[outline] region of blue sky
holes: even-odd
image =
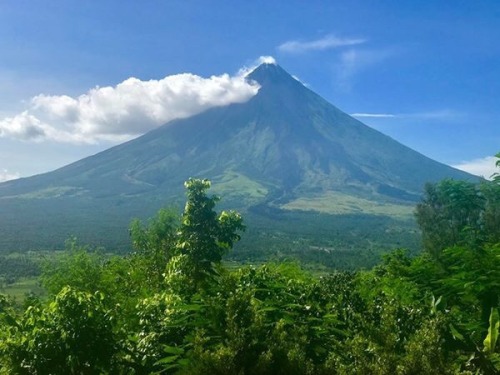
[[[242,70],[256,65],[260,56],[273,56],[280,65],[334,105],[380,131],[436,160],[484,175],[491,173],[493,164],[491,156],[500,151],[500,22],[500,2],[447,0],[397,1],[255,1],[86,1],[4,1],[0,1],[0,180],[46,172],[104,149],[149,130],[172,118],[186,117],[212,106],[244,101],[256,93],[256,88],[244,82]]]

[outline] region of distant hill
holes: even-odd
[[[123,248],[127,242],[127,226],[132,217],[150,217],[159,207],[170,204],[180,205],[183,200],[183,182],[191,176],[212,179],[214,193],[222,194],[224,205],[245,212],[257,229],[261,228],[271,235],[274,229],[282,233],[284,224],[290,219],[295,223],[294,228],[306,227],[299,222],[320,215],[325,225],[334,228],[336,220],[362,215],[389,216],[398,219],[410,219],[413,205],[419,199],[424,183],[445,178],[471,179],[475,177],[427,158],[346,114],[307,88],[276,64],[262,64],[247,76],[262,86],[256,95],[245,103],[214,108],[190,118],[172,121],[140,137],[49,173],[0,184],[0,249],[54,248],[60,246],[64,238],[72,234],[90,242],[100,242],[111,248]],[[310,240],[322,235],[309,230],[301,238]]]

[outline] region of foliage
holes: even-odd
[[[489,230],[487,212],[496,213],[497,191],[495,185],[475,185],[446,181],[428,187],[428,193],[417,212],[426,242],[426,251],[417,257],[402,249],[386,254],[379,265],[364,271],[339,271],[319,277],[306,271],[298,263],[280,262],[229,269],[222,265],[222,258],[238,239],[243,226],[241,217],[235,212],[215,212],[217,198],[206,194],[210,184],[205,180],[189,180],[186,184],[188,198],[183,215],[178,223],[170,211],[162,211],[145,226],[136,220],[130,228],[136,252],[126,257],[110,257],[69,241],[69,252],[45,265],[41,280],[50,292],[48,301],[31,299],[24,310],[17,310],[8,298],[0,297],[0,374],[153,373],[178,374],[440,374],[492,374],[500,372],[499,333],[500,243],[495,242],[495,229]]]
[[[496,172],[491,176],[495,182],[499,182],[500,180],[500,172]],[[495,163],[496,167],[500,169],[500,153],[497,153],[495,156],[497,159]]]
[[[472,248],[478,248],[487,243],[495,243],[500,242],[500,182],[499,175],[495,173],[493,181],[483,181],[477,185],[471,182],[447,179],[435,184],[426,184],[424,198],[422,202],[416,208],[416,218],[421,230],[424,249],[431,254],[434,258],[438,259],[444,249],[457,245],[466,246]]]
[[[494,182],[488,182],[480,184],[480,190],[485,198],[485,205],[483,213],[484,232],[486,236],[486,240],[491,243],[496,243],[500,242],[500,174],[495,175]]]
[[[103,254],[97,250],[92,250],[88,247],[78,245],[77,239],[73,237],[66,241],[66,252],[55,257],[47,258],[42,264],[42,271],[41,282],[48,292],[55,295],[64,287],[68,285],[83,291],[94,292],[101,289],[100,281],[101,281],[104,264],[106,260]]]
[[[11,373],[63,374],[109,372],[114,367],[114,358],[118,348],[112,329],[112,313],[105,308],[103,302],[105,297],[100,293],[90,294],[65,287],[57,295],[52,302],[45,306],[35,305],[28,307],[22,316],[13,325],[7,325],[7,333],[0,345],[0,353]]]
[[[191,281],[196,285],[203,281],[213,270],[213,265],[221,262],[223,256],[240,238],[238,231],[244,230],[241,216],[233,211],[223,211],[219,215],[213,210],[219,198],[215,196],[208,197],[205,192],[210,186],[209,180],[190,179],[185,184],[188,197],[179,230],[179,237],[177,241],[178,255],[186,255],[186,266],[183,270]]]
[[[417,205],[416,213],[417,221],[422,231],[424,248],[435,257],[438,258],[442,250],[453,245],[462,245],[475,246],[482,240],[481,223],[481,214],[484,209],[484,197],[480,194],[476,185],[470,182],[451,180],[447,179],[435,184],[426,184],[423,202]]]
[[[494,353],[495,349],[498,339],[500,327],[500,322],[499,313],[497,308],[492,308],[489,320],[488,334],[484,341],[484,351],[490,353]]]
[[[40,265],[27,255],[25,254],[17,254],[13,256],[0,256],[0,288],[2,288],[3,284],[8,285],[12,284],[18,280],[23,277],[32,277],[40,275]]]
[[[157,288],[162,282],[164,277],[165,268],[169,260],[174,254],[175,239],[177,234],[178,219],[174,209],[160,209],[154,218],[149,221],[147,227],[144,227],[138,219],[133,220],[130,226],[130,234],[133,247],[139,256],[147,270],[148,283]]]

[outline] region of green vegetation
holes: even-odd
[[[229,170],[224,173],[223,175],[216,178],[217,183],[214,183],[212,188],[215,193],[219,195],[224,196],[231,194],[233,195],[235,200],[237,199],[243,201],[246,205],[250,205],[264,199],[269,192],[269,189],[255,181],[240,173]]]
[[[254,209],[244,215],[248,230],[227,258],[242,263],[262,263],[271,260],[280,262],[285,261],[297,261],[311,269],[346,270],[354,270],[371,267],[379,263],[382,254],[402,247],[409,249],[411,254],[416,254],[421,248],[420,233],[413,218],[406,220],[391,218],[387,216],[356,214],[338,215],[320,214],[308,211],[281,211],[275,215],[262,207],[263,213]]]
[[[386,254],[381,264],[364,271],[339,271],[319,277],[290,262],[265,263],[258,266],[226,267],[221,260],[239,239],[244,228],[240,214],[230,211],[215,212],[217,197],[207,195],[209,181],[192,179],[186,182],[187,203],[180,219],[171,210],[162,210],[146,224],[136,221],[131,225],[131,237],[135,252],[126,257],[110,256],[69,241],[67,253],[43,263],[41,281],[49,295],[44,302],[32,296],[25,300],[24,308],[17,308],[6,296],[0,296],[0,373],[12,374],[321,374],[494,374],[500,371],[499,319],[500,243],[495,223],[500,214],[500,179],[497,175],[496,180],[476,185],[446,180],[427,187],[425,196],[416,213],[424,239],[424,253],[412,257],[403,249]]]
[[[408,204],[398,204],[379,201],[374,201],[339,192],[329,191],[320,196],[307,198],[303,197],[284,204],[283,209],[294,210],[310,210],[324,213],[337,214],[362,213],[373,215],[387,215],[394,218],[399,218],[408,219],[412,214],[414,209],[413,205]]]
[[[425,196],[423,202],[417,206],[416,214],[417,220],[422,230],[424,248],[435,257],[439,259],[442,249],[455,245],[462,245],[474,248],[480,247],[487,243],[493,243],[500,242],[500,180],[497,175],[494,183],[474,184],[466,181],[444,180],[437,184],[427,184],[425,188]]]
[[[29,254],[8,254],[10,255],[0,256],[0,288],[13,284],[21,277],[32,277],[40,275],[39,258],[36,257]]]
[[[14,302],[18,304],[22,304],[26,298],[27,300],[32,296],[37,296],[41,297],[47,295],[45,290],[40,284],[39,277],[22,278],[16,278],[16,281],[10,284],[6,284],[0,289],[0,293],[7,295],[12,298]]]

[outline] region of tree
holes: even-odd
[[[465,246],[477,249],[486,243],[494,244],[500,241],[500,173],[493,173],[491,182],[485,180],[478,183],[456,180],[446,179],[434,184],[428,183],[425,187],[424,197],[421,203],[417,205],[415,215],[421,230],[424,249],[435,258],[439,258],[442,251],[446,248],[454,246]],[[500,168],[500,159],[495,164]],[[500,158],[500,153],[495,156]]]
[[[0,351],[6,360],[4,365],[8,368],[9,373],[22,374],[80,374],[113,373],[114,360],[118,349],[117,341],[113,331],[113,324],[114,318],[112,312],[105,307],[103,301],[105,297],[99,292],[92,294],[65,287],[58,294],[51,303],[45,306],[30,306],[20,318],[18,322],[12,322],[2,329],[7,329],[8,333],[3,339],[0,347]]]
[[[140,260],[146,269],[147,281],[153,287],[157,288],[164,282],[164,274],[166,266],[171,257],[175,254],[175,250],[177,238],[177,233],[179,221],[176,212],[172,209],[164,209],[159,210],[155,217],[149,220],[148,225],[144,226],[138,219],[132,221],[129,231],[133,247],[136,251],[137,256],[136,261]]]
[[[485,200],[477,185],[471,182],[446,179],[436,184],[426,184],[424,198],[417,206],[415,215],[422,233],[423,246],[433,257],[438,258],[442,250],[448,247],[456,245],[468,245],[475,246],[483,240],[482,215],[485,205]]]
[[[102,290],[101,280],[106,259],[104,255],[99,251],[93,250],[86,246],[81,246],[74,237],[66,240],[66,251],[62,254],[50,257],[42,263],[42,269],[41,282],[44,288],[51,294],[55,295],[60,292],[62,288],[68,285],[79,290],[92,293],[98,290]]]
[[[496,172],[491,176],[493,180],[493,181],[500,184],[500,172]],[[496,159],[497,157],[496,164],[495,162],[496,167],[500,169],[500,152],[495,155]]]
[[[188,199],[182,217],[177,240],[177,253],[185,259],[179,263],[184,264],[184,273],[197,285],[213,272],[215,266],[221,262],[223,256],[240,238],[239,232],[245,229],[241,216],[235,211],[223,211],[218,215],[214,210],[215,205],[219,200],[218,196],[207,196],[206,192],[210,187],[210,181],[198,179],[189,179],[185,184]]]
[[[480,187],[483,194],[486,200],[484,215],[484,223],[489,242],[494,243],[500,242],[500,173],[493,173],[491,182],[483,182]],[[495,156],[499,158],[496,162],[497,168],[500,168],[500,152]]]

